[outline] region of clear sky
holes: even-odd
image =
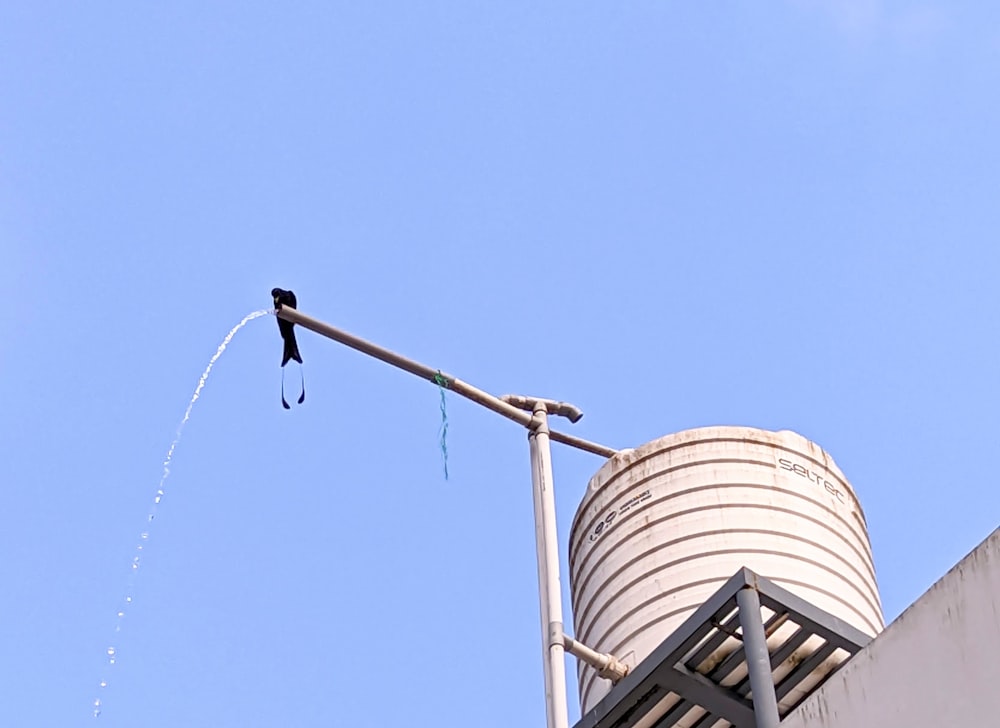
[[[1000,166],[1000,10],[991,3],[875,0],[698,3],[525,2],[77,3],[10,0],[0,5],[0,279],[3,285],[0,553],[0,723],[13,726],[86,726],[104,678],[102,726],[542,726],[544,722],[528,447],[519,427],[454,396],[447,398],[449,480],[443,478],[438,390],[306,331],[299,332],[309,399],[289,412],[279,406],[280,341],[273,317],[250,321],[219,360],[182,436],[153,525],[146,522],[169,446],[199,377],[225,334],[249,312],[269,307],[272,286],[293,288],[302,310],[498,393],[517,392],[571,400],[587,413],[573,432],[621,448],[689,427],[726,423],[795,430],[825,446],[853,483],[866,509],[887,619],[894,617],[999,524],[1000,494],[992,468],[997,449]],[[557,447],[554,458],[562,556],[574,510],[600,458]],[[146,525],[150,534],[134,580],[129,566]]]

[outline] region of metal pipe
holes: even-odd
[[[601,653],[564,634],[563,641],[565,650],[596,669],[600,677],[616,683],[628,675],[629,667],[613,655],[606,653]]]
[[[436,370],[311,317],[287,306],[283,306],[276,311],[277,316],[412,374],[432,383],[437,384],[512,420],[525,427],[529,427],[533,419],[531,414],[440,370]],[[550,434],[551,440],[608,458],[616,454],[618,450],[553,430]]]
[[[612,457],[618,453],[618,450],[589,441],[570,435],[556,431],[551,431],[550,436],[551,440],[563,444],[597,455],[607,458]]]
[[[546,724],[547,728],[552,728],[554,721],[552,712],[554,703],[552,685],[552,677],[548,657],[549,608],[548,579],[548,571],[546,567],[545,540],[545,530],[541,497],[541,489],[537,486],[539,457],[537,440],[530,432],[528,437],[531,468],[534,524],[536,548],[536,556],[539,602],[539,614],[541,626],[541,638]]]
[[[577,407],[569,403],[543,398],[533,398],[528,396],[507,394],[500,396],[501,400],[520,409],[532,412],[537,403],[541,402],[545,404],[548,415],[556,415],[565,417],[573,423],[578,422],[583,416],[582,411]]]
[[[546,679],[547,728],[568,728],[568,716],[563,637],[564,639],[557,533],[547,410],[544,403],[538,402],[533,413],[533,426],[529,436],[532,471],[533,499],[535,506],[536,548],[538,566],[540,609],[543,637],[543,669]]]
[[[780,721],[770,658],[765,635],[758,592],[753,587],[746,587],[737,592],[737,601],[750,682],[754,715],[756,728],[779,728]]]

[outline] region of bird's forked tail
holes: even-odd
[[[285,364],[291,359],[295,359],[300,365],[300,379],[301,393],[296,403],[301,404],[305,401],[304,375],[302,369],[302,359],[298,352],[296,344],[293,341],[290,345],[286,340],[285,347],[285,355],[282,365],[281,398],[282,404],[285,409],[290,409],[290,405],[287,402],[284,395],[284,382]]]

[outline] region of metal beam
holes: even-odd
[[[771,665],[772,673],[794,653],[798,649],[814,635],[812,631],[800,627],[788,640],[775,650],[771,657]],[[740,696],[745,697],[750,693],[751,687],[748,677],[742,680],[739,684],[732,687]]]
[[[667,711],[651,728],[672,728],[689,712],[697,706],[693,703],[685,699],[681,698],[678,702]]]
[[[690,726],[693,728],[708,728],[718,721],[719,717],[709,712],[708,712]]]
[[[790,612],[792,621],[818,634],[837,646],[852,654],[856,653],[871,641],[872,637],[835,616],[823,611],[806,600],[771,582],[765,584],[762,580],[758,589],[762,605],[774,610],[783,609]]]
[[[741,664],[746,661],[745,644],[738,647],[724,660],[710,672],[709,676],[712,681],[720,684]],[[768,620],[764,627],[765,638],[775,632],[775,626],[779,627],[787,618],[787,613],[781,612],[775,612]],[[739,610],[737,610],[736,619],[740,619]],[[743,635],[739,634],[738,639],[743,641]]]
[[[681,665],[676,665],[667,672],[662,672],[662,683],[675,693],[682,696],[711,713],[732,723],[736,726],[750,728],[755,718],[755,711],[743,701],[722,690],[698,673],[691,672]],[[762,725],[757,723],[758,728]]]
[[[736,634],[736,630],[739,626],[738,610],[732,616],[719,626],[718,631],[709,638],[685,663],[689,669],[696,671],[708,657],[722,646],[725,642]]]
[[[278,317],[312,331],[412,374],[420,378],[448,389],[529,429],[533,420],[533,415],[510,404],[453,376],[432,368],[304,314],[293,308],[283,306],[275,311]],[[550,431],[550,439],[609,459],[619,451],[613,448],[555,431]]]
[[[836,645],[827,643],[800,664],[780,682],[776,689],[777,699],[782,700],[809,674],[816,669],[838,649]]]

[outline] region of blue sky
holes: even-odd
[[[438,392],[431,386],[304,331],[299,334],[309,398],[302,408],[281,409],[278,330],[271,316],[249,322],[216,365],[179,443],[136,578],[128,568],[160,480],[164,456],[204,367],[226,333],[248,313],[269,306],[272,286],[295,289],[302,310],[498,393],[517,392],[570,400],[587,413],[573,432],[615,447],[631,447],[676,430],[720,423],[796,430],[824,446],[852,481],[866,509],[887,618],[894,617],[999,524],[1000,496],[989,465],[997,447],[1000,11],[985,3],[796,0],[769,4],[460,2],[75,4],[11,1],[0,7],[0,233],[6,306],[0,324],[4,500],[0,515],[0,688],[6,725],[95,725],[89,709],[105,676],[103,726],[544,725],[528,447],[516,425],[449,396],[448,481],[443,480]],[[554,458],[562,552],[576,506],[600,458],[557,447]],[[126,593],[134,597],[117,635],[115,615]]]

